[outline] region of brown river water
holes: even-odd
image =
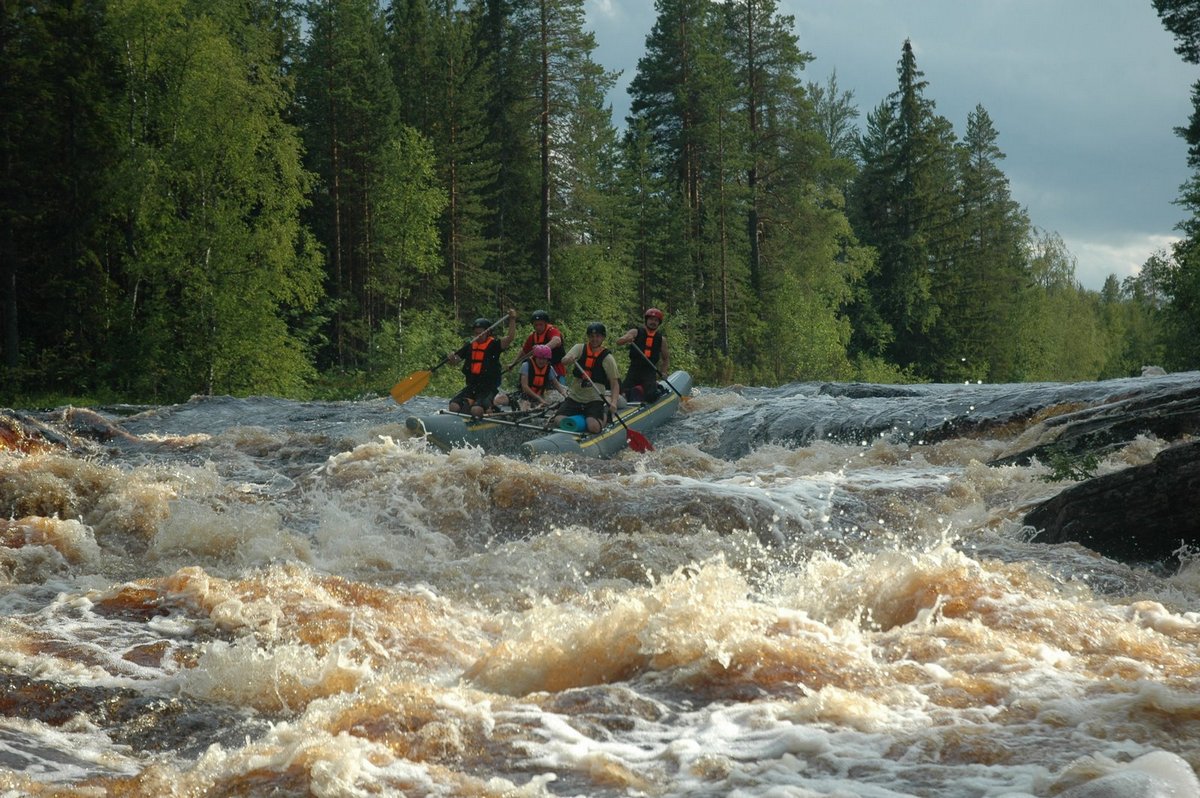
[[[1200,565],[1118,564],[1074,544],[1048,545],[1021,523],[1026,512],[1072,483],[1051,482],[1047,464],[988,465],[1044,439],[1053,416],[1142,391],[1195,391],[1200,373],[1097,383],[886,387],[803,383],[776,389],[698,386],[678,417],[650,435],[655,450],[599,461],[553,457],[532,462],[470,448],[442,453],[405,430],[405,418],[442,407],[442,398],[304,404],[271,398],[199,398],[174,406],[0,411],[11,433],[0,442],[0,746],[0,796],[718,796],[1200,798]],[[1168,443],[1143,434],[1104,455],[1099,474],[1149,462]]]

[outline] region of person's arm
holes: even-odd
[[[537,400],[541,399],[531,387],[529,384],[529,362],[522,363],[520,374],[520,389],[523,394],[533,399]]]
[[[620,395],[620,385],[619,372],[616,362],[611,353],[606,356],[604,363],[604,368],[609,379],[610,389],[608,400],[609,406],[614,415],[617,411]]]
[[[623,346],[632,343],[636,336],[638,331],[637,328],[632,328],[623,334],[614,342],[614,346]]]
[[[466,346],[464,346],[447,355],[447,361],[450,365],[454,365],[460,362],[465,354]]]
[[[502,350],[506,350],[512,343],[515,339],[516,335],[516,310],[511,308],[508,311],[508,327],[506,335],[501,339],[500,344]]]
[[[519,357],[512,361],[506,368],[506,370],[510,370],[527,359],[532,349],[532,336],[528,336],[523,343]]]
[[[561,362],[564,367],[569,367],[576,361],[582,352],[582,345],[575,345],[564,356]],[[568,373],[570,373],[570,369],[568,368]]]
[[[521,355],[506,367],[506,371],[511,369],[521,364],[529,362],[531,352],[531,348],[523,349]]]

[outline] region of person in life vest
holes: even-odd
[[[520,390],[519,405],[521,410],[527,410],[545,406],[558,394],[565,397],[567,390],[557,377],[552,361],[552,352],[550,347],[544,344],[537,344],[531,348],[531,356],[522,363],[519,378]]]
[[[449,410],[453,412],[468,412],[477,418],[495,410],[499,404],[507,404],[507,397],[502,395],[499,390],[503,374],[500,359],[501,353],[511,345],[516,335],[516,311],[512,308],[508,312],[508,328],[504,338],[495,339],[489,331],[493,323],[487,318],[477,318],[473,323],[474,337],[460,348],[448,356],[448,362],[452,364],[462,361],[465,387],[449,401]]]
[[[644,325],[630,329],[615,341],[616,346],[630,345],[630,363],[621,390],[629,402],[652,402],[660,395],[659,374],[668,375],[670,356],[665,336],[660,329],[664,316],[661,310],[652,306],[644,312]]]
[[[549,313],[544,310],[535,310],[531,315],[531,320],[533,327],[533,332],[527,336],[522,345],[520,357],[506,368],[510,369],[523,360],[528,360],[534,347],[538,345],[546,345],[551,351],[550,361],[559,380],[565,382],[566,371],[561,361],[565,353],[565,348],[561,331],[551,322]]]
[[[556,426],[565,418],[582,415],[586,418],[587,432],[595,434],[604,427],[606,405],[613,413],[617,412],[620,386],[620,374],[614,357],[605,347],[606,329],[604,323],[594,322],[587,326],[586,342],[572,347],[564,356],[562,361],[569,374],[569,386],[566,399],[561,403],[552,424]],[[606,397],[604,393],[606,389],[610,392]]]

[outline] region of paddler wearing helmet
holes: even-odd
[[[607,332],[604,323],[594,322],[587,326],[585,343],[574,345],[564,356],[562,362],[569,376],[569,387],[566,399],[561,403],[553,422],[556,426],[565,418],[584,416],[586,420],[586,431],[595,434],[604,427],[606,408],[616,414],[620,392],[620,376],[616,360],[605,346]]]
[[[516,335],[516,309],[509,309],[507,317],[507,332],[503,338],[496,340],[491,331],[500,324],[485,317],[476,318],[472,325],[473,337],[459,349],[446,357],[451,364],[461,362],[465,381],[465,387],[449,401],[448,409],[453,412],[469,413],[477,418],[496,410],[497,406],[507,403],[507,398],[499,391],[503,373],[500,360],[501,353],[511,345]]]
[[[520,394],[519,399],[519,406],[521,410],[535,409],[550,404],[551,400],[560,396],[564,397],[568,394],[565,387],[559,380],[552,359],[553,355],[550,346],[543,344],[537,344],[531,347],[530,356],[522,363],[519,375]]]
[[[615,341],[615,346],[629,346],[630,364],[621,388],[626,399],[630,402],[651,402],[657,398],[661,389],[658,383],[659,377],[668,375],[670,357],[666,338],[660,327],[664,319],[664,313],[656,307],[649,307],[644,314],[644,324],[630,329]]]
[[[565,351],[564,340],[561,332],[551,321],[550,314],[545,310],[534,310],[530,317],[533,328],[533,332],[528,335],[522,345],[520,357],[507,367],[510,369],[523,360],[528,360],[534,347],[538,345],[545,345],[550,349],[551,353],[550,361],[560,381],[565,382],[565,369],[561,363]]]

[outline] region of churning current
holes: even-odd
[[[650,435],[655,450],[602,460],[551,458],[529,461],[469,448],[443,453],[407,432],[405,419],[445,406],[438,397],[327,403],[199,397],[179,406],[5,410],[0,461],[0,725],[0,794],[70,796],[866,796],[1133,798],[1200,797],[1200,572],[1185,554],[1178,568],[1117,563],[1075,544],[1048,545],[1021,522],[1027,511],[1071,485],[1039,458],[1012,458],[1048,440],[1061,416],[1136,395],[1197,391],[1200,374],[1073,384],[875,386],[805,383],[772,389],[698,386],[677,417]],[[1094,467],[1099,475],[1149,462],[1171,442],[1143,433],[1105,451]]]

